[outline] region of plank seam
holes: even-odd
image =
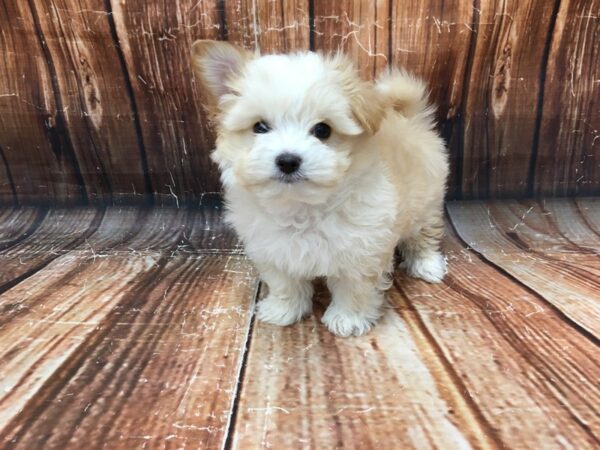
[[[555,0],[554,6],[550,20],[549,28],[544,47],[542,59],[542,63],[540,66],[539,83],[540,82],[538,101],[536,108],[536,118],[534,128],[534,132],[531,157],[529,162],[528,177],[527,196],[532,198],[535,194],[535,177],[537,168],[540,137],[542,121],[545,92],[546,72],[547,72],[549,56],[554,34],[558,12],[560,7],[561,0]]]
[[[153,205],[154,201],[153,189],[146,148],[139,116],[139,111],[135,97],[132,81],[128,71],[125,57],[122,49],[117,31],[116,24],[114,20],[111,0],[104,0],[105,8],[107,12],[107,20],[109,25],[111,36],[117,55],[125,83],[125,86],[133,116],[133,121],[141,160],[146,192],[146,199],[148,204]]]
[[[455,198],[460,199],[464,198],[463,174],[464,170],[464,150],[465,112],[469,91],[466,87],[468,82],[471,77],[473,69],[475,50],[479,31],[480,13],[480,0],[473,0],[472,6],[473,14],[470,26],[472,30],[469,45],[467,56],[467,62],[463,78],[463,90],[461,98],[460,117],[458,128],[458,142],[456,158],[456,178],[457,182]]]
[[[86,132],[87,138],[90,148],[96,157],[95,164],[99,170],[99,178],[104,184],[99,186],[91,186],[92,192],[87,193],[91,196],[94,190],[102,189],[102,197],[106,196],[110,199],[110,203],[113,203],[113,188],[110,180],[109,173],[101,156],[99,150],[96,140],[90,126],[89,116],[86,112],[86,105],[83,99],[86,95],[79,81],[76,84],[79,91],[79,96],[78,101],[81,114],[86,118],[82,121]],[[67,41],[67,35],[56,4],[52,1],[51,6],[54,10],[58,19],[58,29],[60,32],[60,39]],[[74,74],[78,72],[78,68],[72,58],[65,58],[65,61],[70,61],[71,71]]]
[[[388,26],[388,56],[387,67],[389,71],[393,66],[393,58],[394,56],[392,35],[393,31],[393,22],[392,18],[393,10],[393,0],[388,0],[388,19],[387,17],[388,22],[387,26]]]
[[[10,185],[13,197],[13,203],[16,207],[17,206],[19,205],[19,201],[17,195],[16,187],[14,181],[8,162],[8,161],[5,155],[4,149],[0,145],[0,157],[2,160],[6,168],[6,172]]]
[[[394,278],[393,283],[398,292],[401,292],[406,302],[414,313],[415,320],[412,320],[400,311],[394,308],[407,324],[412,322],[417,328],[431,349],[447,375],[454,385],[455,391],[459,394],[468,394],[469,390],[461,380],[458,374],[454,369],[451,362],[446,358],[441,347],[424,322],[419,312],[414,306],[396,278]],[[478,406],[470,395],[458,395],[457,397],[463,400],[465,406],[479,425],[481,430],[470,430],[478,435],[479,439],[485,442],[489,440],[497,447],[502,448],[507,448],[498,434],[482,413]]]
[[[256,285],[255,291],[251,305],[252,311],[250,322],[246,336],[244,341],[243,352],[241,356],[241,360],[236,379],[237,381],[234,387],[234,394],[232,398],[231,407],[225,431],[222,450],[228,450],[232,448],[234,434],[237,422],[239,407],[245,374],[248,362],[249,352],[253,336],[255,321],[255,306],[258,300],[262,283],[259,281]]]
[[[217,0],[217,10],[219,19],[220,33],[220,39],[225,41],[229,40],[227,24],[227,18],[226,13],[225,0]]]
[[[456,235],[469,251],[470,251],[482,262],[505,276],[539,299],[562,320],[597,346],[600,347],[600,339],[592,333],[580,325],[568,316],[540,293],[533,289],[506,270],[489,259],[481,252],[471,247],[459,231],[446,204],[446,213],[449,223]]]
[[[309,51],[315,51],[315,38],[316,34],[315,23],[315,15],[314,0],[309,0],[308,4],[309,22]]]

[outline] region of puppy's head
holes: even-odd
[[[352,64],[342,56],[326,57],[313,53],[259,56],[226,42],[198,41],[193,45],[192,54],[195,73],[204,93],[207,108],[217,125],[217,147],[212,156],[222,169],[222,179],[226,185],[239,185],[263,198],[288,198],[307,203],[323,203],[341,182],[352,163],[354,145],[359,137],[375,133],[384,114],[384,108],[372,84],[360,80]]]

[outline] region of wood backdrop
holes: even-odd
[[[0,203],[195,203],[207,192],[219,191],[218,175],[208,156],[214,141],[199,102],[200,96],[190,69],[189,46],[197,38],[226,39],[264,52],[316,49],[333,50],[341,47],[355,57],[365,78],[375,76],[388,65],[402,65],[428,80],[439,109],[440,127],[451,149],[453,170],[449,198],[474,198],[600,194],[600,0],[425,0],[413,1],[226,0],[0,0]]]

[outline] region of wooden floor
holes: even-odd
[[[445,247],[450,269],[443,285],[430,285],[397,272],[385,319],[366,337],[343,339],[332,336],[319,322],[329,295],[320,288],[313,318],[285,329],[254,322],[252,312],[260,287],[256,275],[232,234],[221,224],[218,203],[207,200],[201,210],[116,208],[67,210],[26,208],[0,210],[0,448],[42,449],[227,448],[252,449],[424,449],[429,448],[600,449],[600,200],[594,199],[548,201],[455,203],[448,204],[448,232]]]

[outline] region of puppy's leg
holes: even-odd
[[[431,283],[437,283],[441,282],[446,272],[446,261],[440,250],[440,244],[444,234],[444,226],[442,218],[438,217],[433,223],[422,228],[416,236],[407,239],[401,243],[399,247],[404,260],[401,265],[411,277],[420,278]]]
[[[339,277],[329,277],[326,282],[332,295],[332,301],[322,318],[322,322],[326,325],[331,332],[339,336],[346,337],[353,335],[359,336],[368,332],[382,315],[382,307],[384,303],[384,293],[378,288],[378,284],[374,281],[369,279],[359,279]]]
[[[312,303],[313,287],[311,281],[307,280],[298,280],[290,277],[279,270],[269,267],[262,267],[260,271],[262,280],[268,285],[269,293],[264,299],[257,304],[257,309],[256,316],[258,320],[280,326],[286,326],[295,323],[311,313],[312,309]]]

